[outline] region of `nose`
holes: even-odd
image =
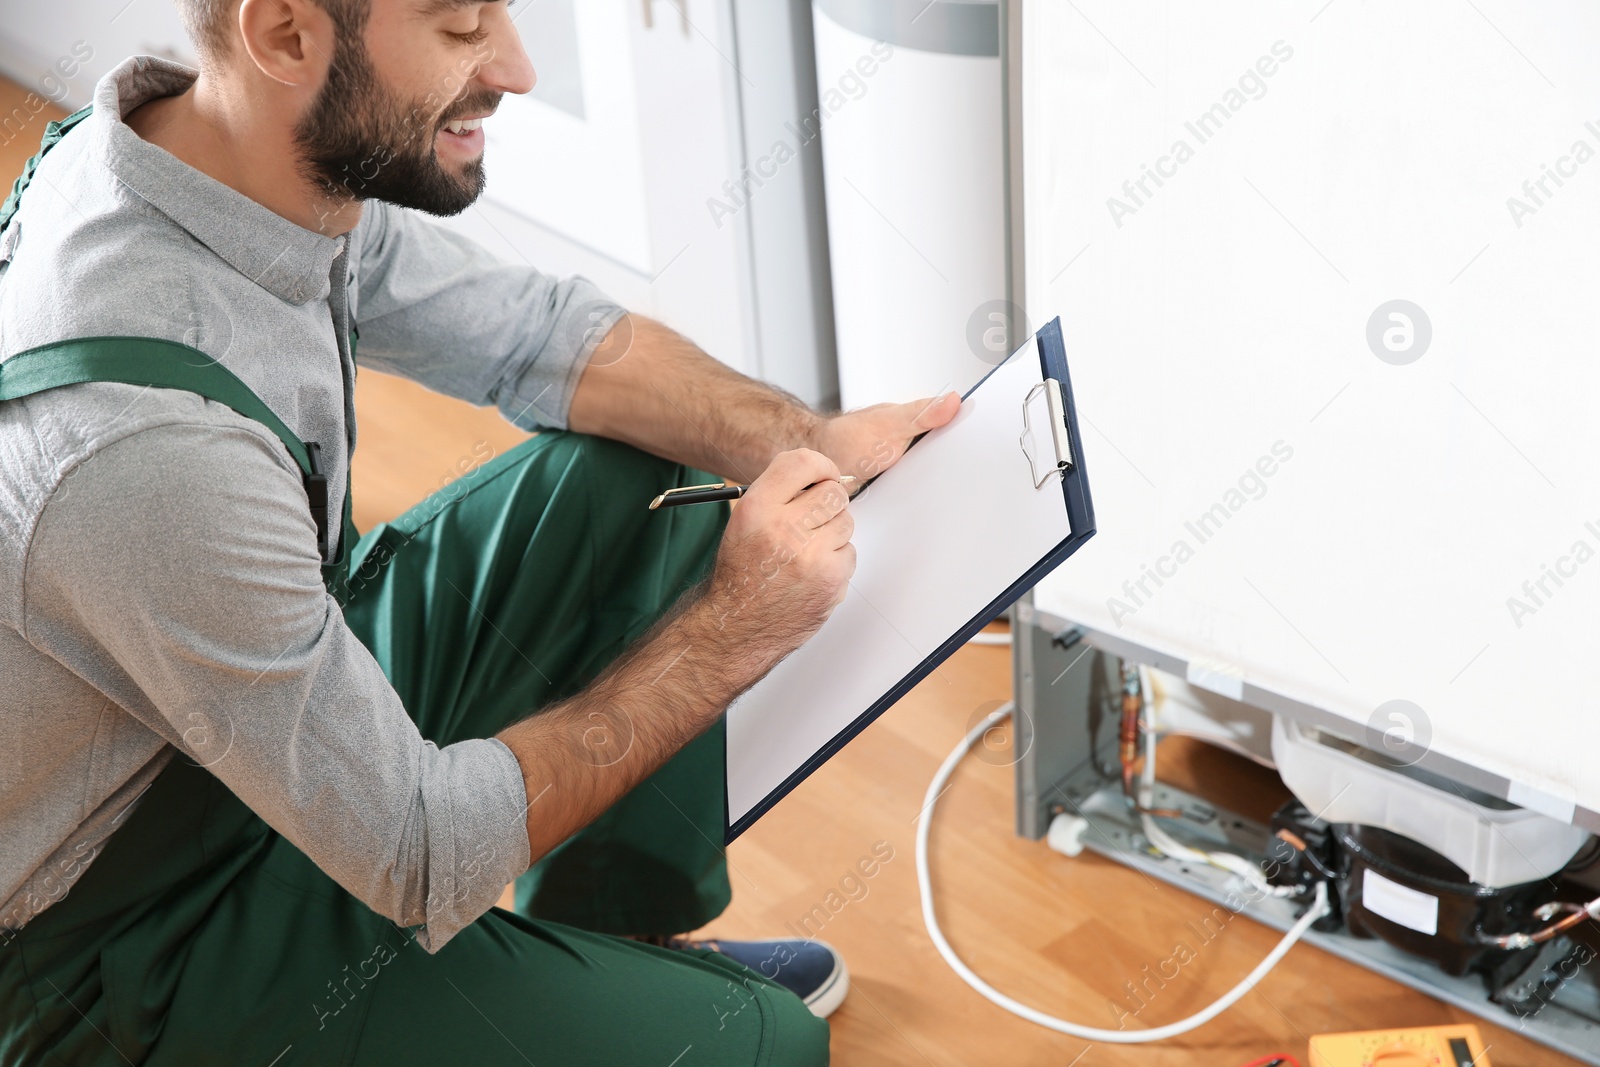
[[[487,87],[501,93],[524,94],[532,90],[536,81],[536,75],[511,16],[508,4],[490,4],[483,9],[483,18],[490,23],[486,28],[489,34],[490,57],[479,69],[477,79]]]

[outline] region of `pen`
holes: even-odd
[[[721,482],[710,484],[669,489],[652,499],[648,506],[650,511],[666,507],[708,502],[737,500],[745,494],[750,486]],[[850,475],[844,475],[838,481],[848,489],[860,479]]]

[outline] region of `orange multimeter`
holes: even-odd
[[[1356,1032],[1321,1035],[1311,1038],[1309,1051],[1310,1067],[1490,1067],[1485,1048],[1476,1028],[1470,1025]]]

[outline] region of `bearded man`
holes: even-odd
[[[625,312],[587,282],[505,264],[418,213],[459,214],[485,187],[483,121],[535,80],[504,0],[178,0],[200,56],[199,71],[148,56],[127,60],[97,85],[92,106],[51,129],[0,215],[0,892],[0,1060],[7,1064],[813,1064],[827,1061],[826,1023],[848,984],[842,959],[818,941],[683,942],[727,906],[722,715],[731,701],[823,625],[855,566],[844,474],[874,475],[960,406],[954,395],[827,416],[728,369],[661,324]],[[348,478],[357,366],[393,372],[542,432],[364,537],[351,527]],[[742,504],[648,512],[643,503],[666,487],[711,479],[704,471],[753,482]],[[514,879],[516,911],[492,908]]]

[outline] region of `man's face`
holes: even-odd
[[[458,215],[476,200],[485,186],[481,119],[495,111],[503,94],[476,78],[495,57],[496,38],[502,43],[509,21],[493,36],[483,28],[482,8],[503,16],[506,4],[497,1],[428,6],[444,9],[425,18],[414,0],[373,0],[366,31],[347,22],[338,26],[337,44],[326,83],[294,130],[310,177],[333,199],[376,199],[442,216]],[[367,39],[377,41],[383,55],[373,56]],[[397,70],[398,78],[385,77],[383,69]]]

